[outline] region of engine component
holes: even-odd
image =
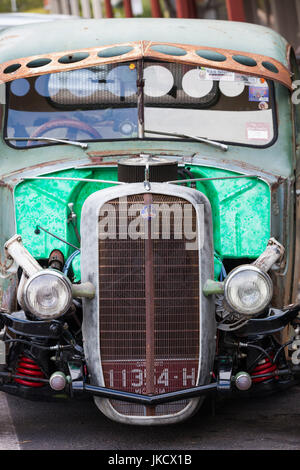
[[[24,287],[24,301],[27,308],[31,313],[40,319],[52,319],[57,318],[67,312],[70,307],[72,300],[72,285],[68,279],[64,275],[57,271],[50,269],[46,269],[37,273],[29,278]]]
[[[54,269],[59,270],[57,271],[62,271],[64,264],[64,257],[61,251],[59,250],[53,250],[50,255],[49,258],[48,263],[48,267]]]
[[[140,157],[130,158],[118,163],[118,180],[127,183],[142,182],[146,180],[153,182],[162,182],[177,179],[177,161],[169,160],[165,158],[141,154]],[[146,171],[148,171],[148,180],[145,176]]]
[[[254,265],[243,265],[234,269],[228,276],[225,281],[224,288],[224,292],[225,298],[231,310],[247,315],[252,315],[262,312],[270,302],[273,294],[273,287],[272,282],[268,274],[262,271]]]
[[[28,377],[28,379],[15,378],[15,382],[30,387],[36,387],[36,388],[44,386],[44,383],[40,381],[34,381],[31,379],[45,378],[45,376],[38,364],[35,361],[24,354],[24,355],[19,358],[18,364],[16,368],[16,374],[22,376]]]

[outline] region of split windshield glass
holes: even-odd
[[[41,137],[82,142],[110,140],[150,138],[167,140],[180,138],[176,134],[202,137],[221,142],[254,146],[265,146],[271,144],[275,137],[273,84],[262,78],[215,69],[181,64],[144,61],[143,68],[136,62],[95,66],[88,68],[18,79],[8,84],[5,136],[9,145],[19,148],[38,146],[53,145],[52,141],[33,140]]]

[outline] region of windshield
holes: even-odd
[[[189,137],[196,136],[227,143],[260,146],[269,145],[274,139],[276,134],[273,89],[273,84],[264,79],[216,69],[179,64],[146,61],[142,64],[137,62],[104,65],[14,80],[8,86],[6,122],[6,136],[10,145],[20,148],[54,144],[49,138],[83,142],[109,140],[132,139],[178,139],[177,133]],[[37,139],[44,136],[45,140]]]

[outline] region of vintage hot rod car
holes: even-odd
[[[98,408],[111,419],[128,424],[169,424],[185,419],[196,412],[207,396],[251,395],[279,391],[299,381],[299,221],[299,109],[293,98],[298,73],[293,50],[280,35],[263,27],[234,22],[172,19],[102,19],[31,25],[12,28],[0,35],[1,142],[0,225],[1,257],[0,286],[1,357],[0,390],[30,399],[93,397]]]

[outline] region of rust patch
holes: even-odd
[[[278,177],[276,182],[272,184],[272,190],[275,191],[277,190],[279,186],[283,184],[283,183],[287,181],[287,178],[284,178],[280,176]]]
[[[1,43],[2,43],[9,40],[17,38],[19,38],[19,35],[9,35],[11,36],[6,36],[1,39],[0,38],[0,45],[2,45]]]
[[[7,188],[11,193],[13,192],[13,188],[10,184],[5,182],[4,180],[0,180],[0,188]]]
[[[87,165],[94,164],[107,165],[116,164],[118,163],[118,159],[116,155],[116,152],[109,152],[111,151],[101,152],[94,151],[88,153],[89,158],[90,162],[83,166],[89,166]],[[137,157],[140,155],[131,155],[131,153],[132,152],[126,151],[127,152],[121,151],[117,154],[121,157],[125,156],[130,154],[131,158]],[[110,157],[116,157],[116,160],[112,161],[113,160],[106,161],[103,159]]]
[[[17,59],[6,62],[0,65],[0,83],[4,83],[17,79],[45,74],[78,69],[95,65],[125,62],[145,58],[149,58],[169,62],[173,62],[191,65],[203,66],[246,74],[276,81],[282,84],[292,90],[292,82],[290,72],[283,64],[276,60],[266,56],[239,51],[208,47],[207,46],[179,44],[147,41],[138,41],[104,46],[92,48],[80,49],[40,55]],[[202,57],[198,54],[202,51],[207,51],[220,54],[224,56],[223,62]],[[88,55],[77,62],[64,63],[59,60],[67,56],[71,57],[80,54]],[[252,62],[251,66],[234,59],[234,56],[241,56],[245,59]],[[182,51],[182,55],[171,54],[171,49],[167,52],[168,48],[175,48]],[[130,50],[119,55],[115,55],[117,47]],[[50,61],[46,65],[36,66],[37,62],[45,59]],[[165,47],[166,52],[161,52],[156,49]],[[33,67],[27,66],[32,62],[36,62]],[[109,57],[109,49],[113,50],[112,55]],[[266,64],[272,65],[271,69],[266,68]],[[277,72],[272,71],[272,67],[276,68]],[[103,53],[103,57],[98,55]]]
[[[264,168],[257,167],[253,165],[248,162],[236,160],[231,160],[221,159],[220,161],[226,165],[235,165],[235,166],[240,168],[240,170],[244,170],[249,171],[262,173],[268,177],[271,177],[273,180],[276,179],[276,183],[272,183],[272,184],[276,184],[279,180],[279,185],[283,181],[287,179],[282,177],[281,176],[274,173],[272,173],[268,171]]]
[[[64,159],[59,159],[61,160],[57,160],[49,162],[49,161],[41,163],[28,167],[24,167],[6,175],[4,176],[7,178],[12,178],[13,181],[14,176],[15,174],[15,179],[17,183],[20,177],[21,178],[22,178],[22,174],[31,170],[39,169],[39,168],[43,169],[45,167],[51,166],[55,166],[55,165],[68,162],[68,160]],[[4,185],[6,185],[5,182]]]
[[[118,163],[118,161],[110,160],[112,161],[105,161],[104,162],[103,157],[93,157],[90,162],[84,165],[82,165],[82,167],[86,167],[95,165],[108,166],[113,165],[117,165]]]

